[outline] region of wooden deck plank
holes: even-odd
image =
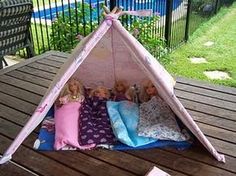
[[[113,151],[101,149],[97,149],[99,150],[85,151],[82,152],[85,153],[89,155],[104,161],[107,162],[109,162],[120,167],[135,173],[139,175],[145,175],[145,173],[147,173],[149,169],[155,165],[159,168],[172,175],[176,175],[181,176],[186,175],[182,173],[177,171],[172,170],[165,166],[160,165],[156,163],[145,160],[143,160],[137,157],[124,152],[117,151]],[[142,163],[141,165],[137,166],[137,163]]]
[[[30,92],[35,93],[42,96],[46,92],[47,88],[37,85],[31,83],[26,81],[20,80],[16,78],[9,76],[5,75],[1,75],[0,78],[0,82],[3,82],[7,84],[15,86],[24,90],[26,90]]]
[[[39,77],[38,76],[30,75],[27,73],[22,72],[17,70],[13,70],[15,71],[12,71],[8,73],[4,74],[21,80],[22,80],[33,83],[37,85],[42,86],[46,88],[48,88],[48,86],[49,86],[51,82],[50,80]]]
[[[223,169],[236,174],[236,159],[235,157],[227,156],[227,155],[225,156],[226,160],[226,164],[218,162],[218,161],[213,158],[213,156],[209,155],[209,153],[208,151],[203,149],[203,147],[200,147],[196,145],[197,146],[193,146],[188,150],[182,150],[168,149],[164,149],[166,150],[173,153],[186,157],[190,159],[205,163],[213,166],[216,167]]]
[[[176,90],[175,92],[177,96],[182,98],[183,99],[194,101],[199,103],[209,105],[223,109],[230,110],[236,112],[236,103],[231,102],[224,100],[218,100],[214,98],[201,95],[193,93],[191,93],[184,91]]]
[[[178,97],[182,104],[188,109],[193,110],[207,114],[211,115],[215,115],[215,116],[231,120],[235,121],[236,119],[235,113],[236,112],[225,109],[223,109],[213,106],[196,102],[189,100],[183,99],[180,97]]]
[[[1,93],[7,94],[18,98],[25,101],[30,102],[34,104],[36,103],[37,104],[40,102],[42,97],[38,95],[28,91],[24,90],[21,89],[12,85],[4,84],[6,83],[1,83],[0,90]]]
[[[0,166],[0,175],[3,176],[38,176],[38,174],[34,173],[33,172],[28,170],[29,169],[23,169],[23,167],[21,167],[13,162],[12,161],[4,165]]]
[[[47,52],[41,55],[36,56],[32,58],[30,58],[26,60],[20,62],[20,63],[13,65],[9,67],[7,67],[3,69],[0,70],[0,75],[2,75],[13,70],[15,70],[19,68],[34,62],[37,60],[39,60],[48,56],[52,55],[53,52]],[[59,54],[58,52],[55,53]]]
[[[51,55],[44,58],[52,61],[60,62],[61,63],[65,63],[65,62],[67,59],[67,57],[60,57],[62,56],[58,57],[57,55]],[[69,55],[68,54],[68,56],[69,56]]]
[[[189,110],[188,108],[188,111],[195,121],[200,122],[207,124],[224,129],[236,132],[236,121],[229,120],[227,119],[223,119],[223,118],[212,115],[206,114],[203,112],[198,112],[193,110]]]
[[[170,168],[179,171],[186,173],[190,175],[195,175],[196,173],[199,175],[204,175],[207,173],[208,176],[223,175],[231,175],[233,176],[234,174],[228,171],[223,170],[216,167],[210,166],[210,165],[195,161],[166,151],[158,149],[152,149],[145,151],[146,152],[136,150],[130,151],[127,152],[129,153],[149,161],[156,162],[157,164],[166,165]]]
[[[176,90],[179,90],[192,93],[202,95],[208,97],[219,99],[219,100],[223,100],[236,103],[236,96],[231,94],[229,94],[222,92],[216,92],[216,91],[203,88],[199,87],[196,87],[192,85],[182,84],[181,82],[177,82],[176,86],[175,87]]]
[[[9,107],[11,107],[15,109],[30,115],[30,113],[31,115],[37,106],[25,101],[19,99],[8,95],[0,92],[0,102],[5,105]]]
[[[202,88],[205,89],[212,90],[216,92],[220,92],[235,96],[236,95],[236,91],[235,88],[228,87],[219,85],[209,84],[208,82],[196,80],[184,78],[182,77],[177,77],[177,84],[179,83],[189,85],[196,87]]]
[[[230,142],[231,143],[232,143],[236,144],[236,133],[231,131],[226,130],[218,127],[213,127],[215,126],[208,125],[201,123],[197,123],[197,124],[203,132],[203,133],[208,135],[209,136],[219,139]]]
[[[51,66],[50,66],[43,64],[35,62],[28,64],[27,66],[41,70],[46,70],[47,72],[56,74],[58,72],[58,68]]]
[[[46,58],[38,60],[37,59],[36,63],[40,63],[46,65],[54,67],[59,69],[63,64],[65,62],[61,63],[63,62],[59,62],[54,60],[50,60]]]
[[[236,157],[236,149],[235,144],[224,141],[220,139],[218,139],[211,137],[207,136],[207,137],[211,143],[219,152],[229,156]]]
[[[22,166],[27,168],[39,174],[40,175],[45,175],[49,176],[49,175],[53,176],[64,175],[72,175],[70,176],[79,175],[85,175],[65,166],[59,162],[54,161],[54,160],[47,157],[43,157],[42,155],[37,152],[33,151],[22,145],[21,145],[14,155],[13,161],[19,163],[21,163]],[[12,139],[9,139],[4,136],[0,135],[0,141],[2,148],[1,146],[0,151],[1,155],[3,152],[3,148],[5,148],[11,144]]]
[[[30,116],[27,114],[16,110],[10,107],[4,105],[0,103],[0,117],[7,119],[15,123],[16,123],[24,125],[27,121]]]
[[[41,78],[47,79],[52,81],[54,79],[55,75],[55,73],[50,73],[44,70],[39,70],[31,67],[25,66],[19,68],[16,70],[18,70],[25,73],[32,75],[37,76]]]

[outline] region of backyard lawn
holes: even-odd
[[[188,43],[182,46],[175,50],[168,56],[171,61],[164,66],[173,74],[177,76],[182,76],[195,79],[206,80],[212,82],[229,86],[236,87],[236,17],[236,2],[231,7],[227,8],[222,8],[218,14],[209,21],[203,24],[193,35],[190,39]],[[225,80],[212,79],[208,79],[204,72],[205,71],[223,71],[229,74],[230,78]],[[206,58],[206,63],[192,64],[189,59],[193,57],[202,58]],[[210,46],[205,46],[206,42],[213,44]]]

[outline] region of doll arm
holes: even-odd
[[[63,104],[61,105],[66,104],[70,101],[69,100],[68,94],[67,96],[61,97],[59,99],[60,104]]]

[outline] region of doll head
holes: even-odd
[[[140,97],[140,100],[143,102],[149,101],[152,97],[157,95],[158,93],[157,89],[156,88],[150,80],[148,80],[144,82],[142,86]]]
[[[114,89],[113,87],[114,91],[114,93],[119,93],[126,94],[124,93],[128,90],[129,86],[127,82],[128,81],[122,80],[117,80],[114,85]]]
[[[83,85],[75,78],[70,78],[65,86],[65,89],[63,93],[63,96],[67,95],[76,96],[74,97],[81,95],[85,94],[84,93]]]
[[[109,99],[110,97],[110,92],[109,91],[106,87],[102,86],[98,86],[98,87],[91,91],[91,96],[96,96],[96,97]]]

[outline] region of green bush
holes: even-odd
[[[167,61],[165,57],[166,53],[167,55],[167,50],[164,39],[161,38],[156,31],[157,29],[157,23],[159,19],[159,16],[152,16],[154,17],[135,18],[133,18],[132,22],[129,27],[129,29],[132,33],[134,37],[136,37],[139,42],[155,57],[159,59],[162,63]]]
[[[62,12],[58,17],[52,24],[52,28],[53,30],[50,36],[50,43],[54,48],[55,50],[66,51],[71,51],[78,43],[82,39],[77,36],[81,35],[85,36],[89,34],[94,29],[97,27],[97,23],[93,22],[91,26],[90,23],[83,24],[83,19],[85,16],[85,21],[90,21],[90,9],[88,4],[84,4],[84,11],[85,13],[83,17],[83,12],[80,3],[77,11],[77,18],[76,15],[76,10],[71,8],[70,13],[71,18],[65,12],[64,19]],[[163,56],[167,53],[167,49],[166,49],[164,40],[160,38],[156,32],[157,26],[157,21],[159,20],[159,16],[141,18],[131,17],[130,24],[128,25],[128,29],[147,50],[153,55],[157,58],[164,58]],[[77,30],[77,22],[79,27]],[[84,27],[85,29],[85,35],[84,32]],[[164,59],[161,60],[164,61]]]
[[[72,8],[71,9],[64,12],[64,19],[62,13],[59,14],[56,20],[53,21],[52,26],[52,32],[50,35],[50,42],[51,46],[53,46],[55,50],[66,51],[71,51],[78,43],[82,38],[81,36],[87,36],[97,25],[97,23],[93,22],[88,22],[93,19],[90,19],[90,10],[89,4],[84,3],[84,10],[82,10],[82,4],[78,2],[78,6],[76,10]],[[92,11],[91,13],[93,13],[94,9],[91,9]],[[84,25],[84,21],[86,22]],[[84,16],[83,14],[84,11]]]

